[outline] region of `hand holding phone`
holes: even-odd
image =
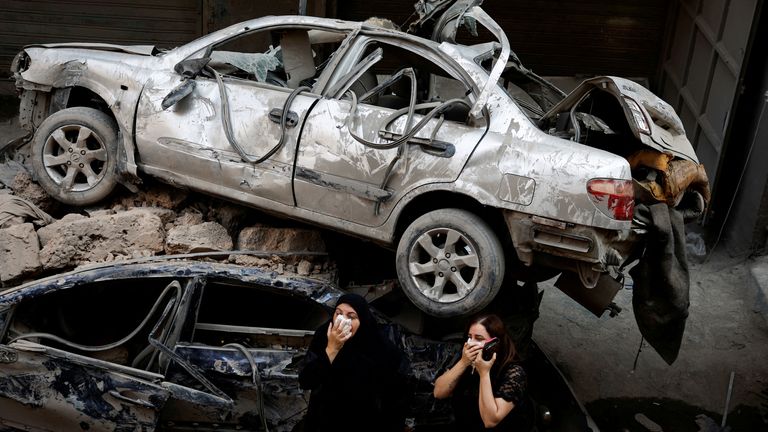
[[[498,348],[499,339],[495,337],[486,341],[483,347],[482,352],[482,359],[486,361],[492,360],[491,359]]]

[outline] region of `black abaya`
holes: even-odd
[[[309,407],[305,420],[305,430],[322,432],[344,430],[389,431],[403,431],[404,413],[407,395],[405,381],[406,363],[401,352],[380,333],[378,326],[364,299],[358,295],[346,294],[339,299],[338,304],[346,303],[354,308],[360,321],[360,325],[355,335],[346,342],[331,364],[326,353],[328,321],[318,328],[308,350],[306,364],[299,376],[301,388],[312,390]]]

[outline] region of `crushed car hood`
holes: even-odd
[[[151,45],[122,45],[99,43],[74,42],[72,43],[62,43],[40,44],[27,45],[25,48],[43,47],[44,48],[76,48],[97,50],[119,52],[149,56],[156,54],[158,51],[156,47]]]
[[[577,104],[594,88],[600,88],[615,95],[625,112],[634,135],[644,144],[663,153],[670,153],[675,156],[699,163],[695,151],[686,136],[682,122],[671,106],[643,86],[627,79],[610,76],[601,76],[584,81],[566,97],[551,109],[543,118],[548,118],[559,113],[568,111]],[[650,131],[642,131],[638,126],[634,116],[639,113],[633,113],[631,100],[636,103]]]

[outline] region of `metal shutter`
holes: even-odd
[[[199,37],[202,32],[202,0],[167,0],[160,2],[153,0],[3,0],[0,4],[0,76],[8,76],[10,64],[16,53],[25,45],[35,43],[76,42],[101,42],[131,45],[154,44],[160,47],[174,47]]]

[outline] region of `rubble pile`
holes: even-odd
[[[9,287],[48,274],[53,274],[83,265],[173,254],[201,254],[203,259],[226,260],[240,265],[262,267],[278,273],[290,273],[335,280],[335,264],[327,258],[325,243],[319,231],[302,227],[273,227],[259,221],[254,213],[245,208],[162,185],[147,185],[137,193],[118,194],[96,206],[82,209],[68,208],[50,198],[32,179],[28,172],[11,162],[0,163],[0,170],[7,175],[0,179],[0,286]],[[230,254],[211,254],[207,258],[205,252],[237,251]]]

